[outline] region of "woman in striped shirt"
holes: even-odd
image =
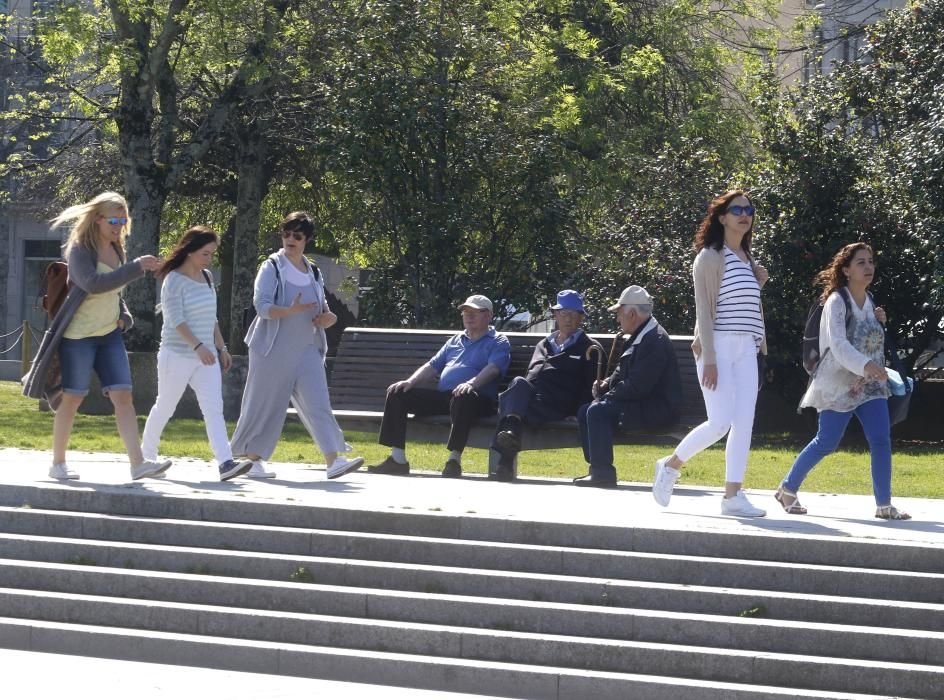
[[[758,386],[758,354],[766,355],[765,331],[760,292],[768,277],[767,271],[752,259],[750,248],[755,209],[744,191],[732,190],[713,200],[695,238],[696,259],[693,266],[696,306],[696,327],[693,347],[708,420],[695,428],[681,441],[673,454],[657,461],[652,495],[660,505],[667,506],[683,463],[727,435],[725,495],[721,505],[722,514],[743,517],[763,517],[767,512],[752,505],[741,488],[746,468],[751,439]]]
[[[142,443],[144,457],[156,460],[161,434],[188,385],[194,390],[204,419],[208,438],[218,464],[220,480],[228,480],[249,470],[252,466],[250,461],[234,462],[223,415],[221,364],[224,372],[230,369],[232,360],[221,334],[217,320],[217,300],[209,267],[219,243],[217,234],[205,226],[193,226],[185,233],[158,273],[163,280],[161,292],[161,306],[164,319],[158,358],[158,395],[146,422]]]

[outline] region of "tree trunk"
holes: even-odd
[[[162,188],[154,186],[153,182],[145,184],[140,177],[130,176],[126,172],[125,185],[133,227],[131,234],[127,240],[127,256],[129,260],[144,255],[157,255],[159,251],[159,234],[162,210],[167,195]],[[140,351],[152,351],[157,349],[160,329],[157,324],[155,311],[158,284],[150,274],[129,285],[124,291],[124,298],[134,319],[134,326],[126,337],[126,343],[129,350]]]
[[[252,304],[254,281],[258,266],[259,250],[259,229],[261,205],[267,191],[270,173],[266,163],[266,146],[261,127],[254,125],[247,129],[240,140],[237,199],[233,244],[233,260],[230,315],[231,349],[234,353],[243,354],[247,351],[243,339],[245,332],[242,321],[243,309]]]
[[[227,229],[220,234],[220,244],[217,255],[220,265],[220,277],[218,285],[218,307],[217,311],[221,332],[226,343],[232,350],[236,335],[241,329],[237,326],[233,326],[232,317],[233,270],[235,225],[235,216],[230,219]]]

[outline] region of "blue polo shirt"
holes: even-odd
[[[487,365],[491,363],[497,366],[500,372],[499,377],[504,376],[510,364],[510,343],[504,335],[497,333],[491,325],[486,334],[474,341],[470,340],[464,331],[450,338],[428,363],[432,367],[440,374],[438,386],[439,391],[451,391],[464,382],[471,380]],[[497,397],[498,377],[487,385],[477,388],[480,394],[493,398]]]

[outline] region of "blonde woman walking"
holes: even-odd
[[[47,376],[58,359],[61,370],[61,399],[50,407],[56,411],[53,432],[53,462],[48,475],[56,479],[78,479],[79,475],[66,462],[66,453],[76,413],[88,392],[93,369],[97,375],[104,394],[108,396],[114,407],[117,427],[129,457],[132,479],[158,476],[171,466],[171,461],[158,462],[145,460],[142,454],[132,396],[132,382],[129,361],[121,335],[132,327],[132,319],[121,297],[123,287],[160,266],[159,258],[147,254],[126,263],[124,242],[131,229],[126,201],[119,193],[105,192],[86,203],[69,207],[51,221],[52,228],[74,221],[62,253],[69,267],[69,281],[72,286],[44,338],[31,371],[25,379],[24,395],[39,398],[47,388]]]

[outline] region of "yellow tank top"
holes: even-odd
[[[120,311],[120,293],[123,287],[97,294],[89,294],[79,307],[64,334],[64,338],[75,339],[103,336],[116,329]],[[108,273],[114,270],[99,260],[96,270],[101,273]]]

